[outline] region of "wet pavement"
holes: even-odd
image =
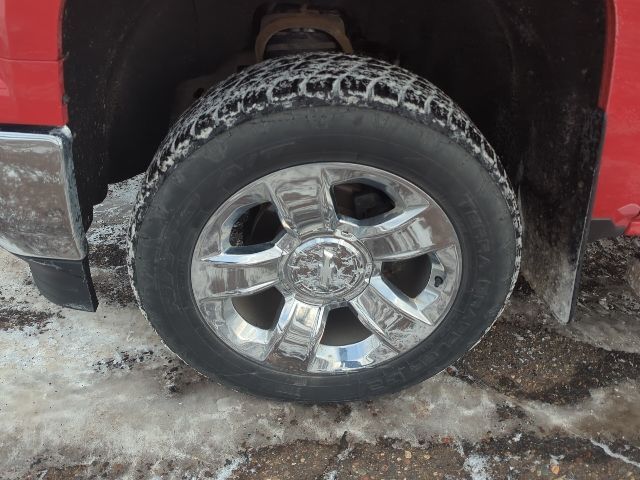
[[[75,478],[354,479],[402,479],[603,478],[640,479],[640,299],[629,286],[629,275],[640,260],[640,241],[629,239],[605,240],[589,246],[575,324],[558,326],[548,310],[522,279],[508,308],[489,334],[472,352],[435,378],[397,394],[370,401],[330,406],[298,405],[265,400],[242,395],[199,376],[165,348],[135,306],[126,273],[124,231],[137,186],[135,180],[114,187],[107,202],[98,207],[90,236],[91,259],[101,307],[96,313],[77,312],[53,306],[37,294],[25,263],[0,252],[0,424],[0,478],[66,479]]]

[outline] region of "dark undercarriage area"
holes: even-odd
[[[256,40],[265,26],[265,16],[286,12],[328,13],[340,20],[353,53],[379,58],[409,69],[437,85],[466,111],[498,153],[519,196],[525,228],[523,273],[561,320],[568,320],[574,307],[573,291],[588,230],[590,203],[598,162],[603,116],[598,106],[604,60],[606,17],[604,0],[577,0],[570,2],[527,0],[319,0],[315,2],[266,2],[259,0],[111,0],[67,0],[64,21],[65,79],[79,192],[86,224],[90,224],[92,206],[103,200],[109,184],[144,172],[175,118],[210,86],[256,60]],[[344,43],[322,34],[294,39],[293,44],[325,44],[327,49],[344,49]],[[266,55],[288,50],[276,41],[262,49]]]

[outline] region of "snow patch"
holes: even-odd
[[[612,451],[608,445],[598,442],[594,439],[590,439],[591,443],[595,446],[599,447],[609,456],[616,459],[633,466],[640,468],[640,463],[632,460],[618,453]]]
[[[488,472],[488,465],[487,458],[476,454],[471,454],[465,461],[463,467],[466,472],[470,474],[472,480],[490,480],[492,478]]]
[[[235,471],[249,460],[248,456],[242,455],[244,456],[237,457],[232,460],[227,464],[216,472],[215,480],[228,480]]]

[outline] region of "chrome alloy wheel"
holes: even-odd
[[[191,273],[192,290],[199,309],[210,328],[231,348],[242,355],[277,369],[297,373],[330,374],[372,367],[401,355],[416,346],[433,332],[449,311],[459,289],[462,257],[457,234],[446,214],[429,195],[408,181],[381,169],[349,163],[321,163],[286,168],[251,183],[232,196],[213,214],[199,236],[192,258]],[[257,224],[267,225],[267,234],[255,234]],[[393,272],[411,271],[404,279]]]

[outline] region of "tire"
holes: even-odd
[[[380,61],[341,54],[309,54],[278,59],[253,66],[212,89],[179,119],[158,151],[141,187],[129,232],[129,272],[139,306],[168,347],[199,372],[243,392],[278,399],[318,403],[360,400],[402,389],[437,374],[471,349],[499,316],[513,288],[519,270],[521,250],[521,224],[514,193],[493,149],[463,112],[432,84],[405,70]],[[204,230],[211,227],[211,217],[243,189],[292,169],[310,171],[323,163],[379,173],[394,182],[414,186],[436,203],[452,225],[460,255],[455,294],[428,336],[405,350],[399,347],[390,359],[354,370],[307,372],[279,363],[262,362],[240,351],[212,326],[220,324],[219,317],[208,318],[196,299],[195,254]]]

